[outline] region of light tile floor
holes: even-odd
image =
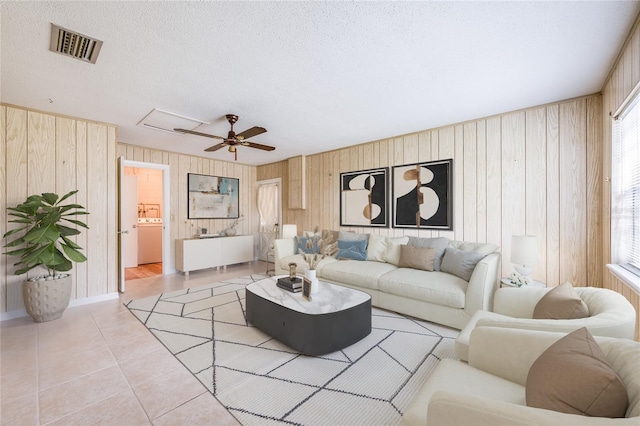
[[[189,277],[176,274],[126,281],[126,290],[118,299],[67,309],[61,319],[38,324],[29,317],[0,322],[0,425],[238,425],[237,421],[226,410],[186,368],[182,366],[128,310],[123,304],[130,300],[250,274],[264,274],[266,267],[264,261],[250,264],[230,266],[226,269],[191,272]]]

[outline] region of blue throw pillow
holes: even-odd
[[[313,238],[295,236],[295,243],[296,245],[295,250],[295,254],[299,254],[299,250],[301,250],[305,253],[314,254],[319,252],[319,248],[317,244],[313,244],[314,242]],[[307,241],[310,240],[313,246],[310,248],[307,247]]]
[[[367,259],[367,240],[353,241],[342,240],[338,239],[338,250],[337,259],[349,259],[354,260],[363,261]]]

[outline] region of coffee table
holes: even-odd
[[[246,289],[246,320],[257,328],[304,355],[321,355],[336,351],[353,344],[370,334],[371,330],[371,298],[369,294],[352,289],[320,281],[318,293],[312,294],[311,302],[304,299],[301,293],[293,293],[280,288],[275,284],[281,275],[264,279],[248,285]]]

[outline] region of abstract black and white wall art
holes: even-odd
[[[393,227],[398,228],[410,228],[448,230],[452,230],[452,204],[453,200],[452,191],[452,159],[442,160],[393,167],[392,177],[393,181],[392,189]]]
[[[341,205],[340,214],[340,226],[375,227],[389,227],[387,194],[388,182],[388,167],[360,171],[341,173],[340,178]]]
[[[194,219],[199,218],[208,219],[225,218],[239,218],[239,179],[235,178],[220,177],[188,173],[188,219]]]

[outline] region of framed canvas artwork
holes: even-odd
[[[235,178],[220,177],[189,173],[188,176],[188,219],[227,219],[239,217],[239,179]]]
[[[453,159],[441,160],[393,167],[392,176],[393,181],[392,188],[393,228],[402,228],[452,230],[452,171]]]
[[[389,227],[388,212],[388,197],[387,193],[388,183],[388,167],[360,171],[340,173],[340,226],[377,227]]]

